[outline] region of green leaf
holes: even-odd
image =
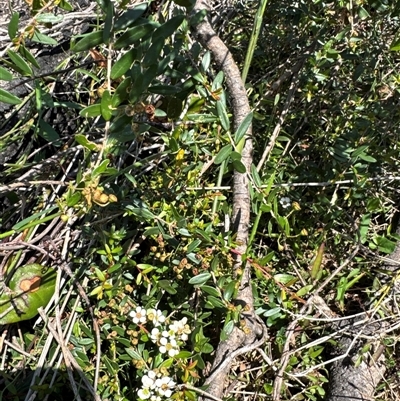
[[[254,181],[255,185],[259,188],[262,186],[262,182],[256,167],[253,163],[251,166],[251,175]]]
[[[214,163],[215,164],[217,165],[220,164],[229,157],[233,150],[232,145],[228,144],[221,149],[220,150],[215,158]]]
[[[36,264],[29,264],[18,268],[9,280],[7,279],[10,292],[3,292],[0,298],[0,325],[9,324],[31,319],[38,314],[38,308],[45,307],[48,303],[54,293],[56,277],[57,274],[55,269]]]
[[[40,23],[47,24],[55,24],[60,22],[63,21],[64,17],[62,14],[56,15],[52,13],[45,13],[35,16],[36,21]]]
[[[378,248],[379,251],[388,254],[394,252],[396,245],[396,243],[391,241],[388,239],[384,237],[380,236],[377,235],[374,239],[374,242],[377,244]]]
[[[127,47],[139,41],[143,37],[153,31],[155,27],[153,23],[145,23],[147,24],[140,25],[129,29],[117,39],[114,45],[114,49],[118,50],[122,48]]]
[[[98,145],[88,140],[86,136],[81,134],[77,134],[76,136],[75,134],[75,141],[87,149],[91,151],[98,151],[99,149]]]
[[[246,173],[246,168],[244,164],[239,160],[234,160],[232,164],[233,164],[234,169],[238,172],[242,174]]]
[[[228,302],[231,300],[234,293],[236,289],[236,283],[235,281],[231,281],[224,289],[223,296],[224,300]]]
[[[221,124],[222,126],[225,131],[228,131],[230,127],[230,123],[228,115],[226,109],[225,104],[220,100],[218,101],[217,102],[217,108],[218,116],[221,122]]]
[[[127,209],[135,215],[139,217],[143,218],[146,220],[154,220],[156,216],[149,210],[145,208],[136,208],[129,205],[128,207],[127,205]]]
[[[400,38],[395,38],[390,46],[390,51],[399,51],[400,49]]]
[[[201,273],[198,275],[193,277],[189,280],[189,284],[199,286],[201,287],[204,284],[211,278],[211,274],[207,272],[203,272],[205,273]]]
[[[0,89],[0,103],[5,103],[14,105],[22,103],[21,102],[21,100],[17,97],[7,91]]]
[[[221,332],[220,336],[220,340],[223,341],[227,340],[229,336],[232,332],[235,326],[235,322],[232,320],[231,320],[226,324],[225,324],[223,329]]]
[[[313,285],[307,285],[303,287],[298,291],[297,291],[296,295],[300,297],[301,297],[305,295],[309,294],[313,287]]]
[[[162,38],[166,39],[167,38],[176,32],[178,28],[182,23],[185,18],[185,16],[181,14],[181,15],[174,16],[165,23],[158,28],[156,30],[153,35],[153,40],[157,40],[158,38]]]
[[[10,58],[15,65],[21,70],[24,75],[31,76],[33,75],[33,72],[31,68],[22,57],[18,54],[11,50],[7,50],[7,53]]]
[[[186,252],[189,254],[195,251],[201,243],[201,240],[197,239],[196,239],[189,244]]]
[[[19,14],[18,12],[14,12],[8,25],[8,33],[11,40],[12,40],[17,36],[19,20]]]
[[[124,101],[128,98],[128,89],[130,88],[131,82],[131,77],[127,77],[119,84],[113,95],[112,102],[112,107],[116,108],[117,107]]]
[[[311,271],[311,277],[313,280],[317,279],[319,275],[325,248],[325,243],[321,243],[321,244],[317,252],[317,254],[312,266]]]
[[[7,81],[12,81],[14,78],[12,74],[7,70],[4,68],[0,66],[0,80]]]
[[[202,285],[201,288],[201,290],[210,295],[217,297],[221,296],[220,292],[216,289],[213,287],[206,285]]]
[[[143,66],[146,67],[156,63],[164,46],[165,40],[163,37],[158,37],[160,38],[153,39],[152,43],[149,49],[147,50],[142,63]]]
[[[108,165],[110,162],[110,160],[108,159],[101,161],[100,165],[95,168],[92,173],[92,178],[97,178],[95,177],[99,176],[104,173],[107,169]]]
[[[114,15],[114,5],[112,1],[108,1],[107,3],[106,12],[106,16],[104,24],[103,37],[103,43],[108,44],[110,39],[113,25]]]
[[[37,68],[40,68],[40,66],[35,58],[30,52],[24,45],[20,45],[19,50],[19,52],[23,58],[24,57],[27,60],[34,66]]]
[[[58,43],[56,40],[47,35],[40,33],[36,28],[32,37],[32,41],[35,42],[47,45],[57,45]]]
[[[122,56],[112,67],[111,70],[111,79],[115,80],[125,74],[130,68],[136,59],[137,57],[137,49],[133,48]]]
[[[42,119],[40,119],[39,122],[39,135],[42,137],[47,141],[53,143],[51,144],[57,147],[62,145],[59,134],[57,132],[52,126]]]
[[[58,4],[58,8],[59,7],[67,11],[73,11],[73,7],[72,6],[69,2],[65,0],[61,0]]]
[[[103,43],[104,43],[103,38],[103,30],[99,30],[85,35],[83,38],[72,47],[72,51],[77,52],[85,51],[95,47]]]
[[[80,116],[88,118],[92,117],[96,117],[101,115],[101,105],[102,104],[98,103],[89,106],[81,110],[79,114],[80,114]]]
[[[147,9],[149,4],[145,2],[138,5],[132,9],[126,10],[116,21],[114,25],[114,30],[117,31],[126,29],[133,25],[136,21],[138,19],[142,16]]]
[[[101,114],[105,121],[109,121],[111,119],[112,115],[112,98],[110,92],[107,90],[105,90],[102,95],[101,102]]]
[[[239,143],[245,135],[250,126],[252,122],[253,116],[253,112],[250,112],[242,121],[237,130],[234,136],[234,140],[236,145],[240,144]]]
[[[19,231],[21,229],[25,229],[27,225],[35,220],[36,220],[42,216],[47,214],[56,209],[57,207],[58,206],[54,206],[50,208],[34,214],[24,219],[18,223],[11,228],[17,231]]]
[[[168,280],[159,280],[157,283],[159,287],[160,287],[166,291],[170,294],[173,295],[177,293],[177,291],[172,286],[170,281]]]

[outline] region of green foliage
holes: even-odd
[[[47,80],[37,76],[38,61],[27,47],[29,39],[52,47],[57,43],[42,29],[60,21],[60,14],[41,9],[43,2],[35,1],[30,9],[33,23],[25,26],[15,11],[7,27],[12,44],[0,64],[0,80],[7,81],[23,77],[35,78],[32,92],[23,99],[0,88],[1,102],[27,107],[21,117],[0,139],[0,152],[22,142],[26,148],[4,164],[4,202],[1,239],[12,241],[23,236],[25,244],[36,244],[43,251],[24,245],[37,266],[49,251],[69,261],[76,279],[83,283],[98,318],[101,346],[100,371],[96,371],[97,341],[91,315],[78,301],[73,280],[67,276],[58,295],[62,307],[61,324],[73,356],[91,383],[98,381],[97,391],[102,399],[129,400],[146,396],[153,373],[174,388],[172,400],[196,399],[197,394],[188,387],[203,385],[204,371],[220,341],[226,340],[235,328],[243,330],[243,306],[236,300],[242,272],[234,273],[232,256],[238,244],[226,221],[231,215],[233,171],[246,172],[241,154],[248,129],[254,126],[254,161],[250,171],[251,223],[247,253],[239,256],[252,267],[254,301],[257,314],[267,324],[272,342],[265,347],[272,362],[280,359],[287,342],[291,349],[281,398],[316,400],[324,399],[329,375],[324,364],[330,351],[326,343],[310,345],[330,331],[315,315],[301,318],[289,339],[285,330],[311,296],[328,279],[320,294],[339,315],[353,313],[354,302],[363,307],[373,301],[379,307],[396,282],[395,276],[389,284],[379,284],[372,255],[392,253],[398,238],[393,232],[398,186],[397,75],[397,7],[381,2],[269,2],[256,47],[252,40],[246,83],[253,110],[234,133],[231,125],[232,111],[222,72],[217,71],[210,53],[193,40],[189,27],[201,20],[205,14],[189,15],[192,2],[166,2],[157,13],[146,2],[127,8],[127,2],[99,1],[97,25],[71,40],[72,60],[81,63],[89,50],[96,62],[80,66],[74,73],[79,94],[74,100],[57,100]],[[250,3],[234,5],[237,9],[223,35],[241,64],[256,13]],[[277,363],[267,364],[251,356],[244,363],[260,367],[259,374],[246,365],[239,379],[251,391],[272,395]],[[80,123],[73,132],[59,132],[46,114],[57,108],[74,113]],[[33,349],[34,356],[45,346],[45,328],[22,327],[21,349]],[[62,367],[52,388],[46,380],[29,385],[40,396],[60,397],[69,379]],[[54,291],[54,276],[40,301],[22,315],[27,319],[35,317],[38,306],[45,306]],[[3,293],[3,311],[10,308],[17,291],[13,279],[9,283],[10,293]],[[4,263],[8,270],[24,259],[23,248],[17,248]],[[13,349],[5,370],[12,371],[23,358]],[[12,396],[25,389],[17,381],[7,380],[7,390]],[[11,309],[0,321],[4,325],[23,320]],[[58,344],[50,342],[47,363],[58,358]],[[175,343],[171,334],[160,337],[154,329],[169,332],[172,326],[181,331]],[[23,362],[27,371],[36,370],[36,359]],[[82,398],[91,396],[78,382],[78,393]],[[270,149],[264,163],[257,165],[266,147]],[[62,0],[57,6],[70,11],[72,6]],[[357,257],[347,260],[358,245]],[[55,242],[48,245],[46,234]],[[392,52],[385,51],[389,42]]]

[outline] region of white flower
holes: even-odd
[[[153,328],[151,332],[150,337],[153,342],[154,343],[158,343],[161,338],[161,334],[158,328]]]
[[[168,339],[164,337],[162,337],[159,342],[161,344],[159,348],[160,353],[165,354],[163,353],[168,353],[169,357],[173,357],[179,353],[179,348],[175,339],[173,338]]]
[[[187,318],[185,317],[179,321],[175,321],[174,323],[169,326],[170,330],[170,332],[174,332],[182,341],[187,341],[188,337],[188,336],[191,332],[189,325],[187,323]]]
[[[152,321],[153,325],[156,327],[160,326],[161,324],[165,322],[166,318],[165,317],[160,310],[150,309],[148,309],[147,312],[147,316],[148,320]]]
[[[135,308],[137,309],[135,310],[130,312],[129,315],[132,319],[133,323],[138,324],[142,324],[146,323],[147,320],[146,315],[146,310],[139,306]]]
[[[148,388],[150,389],[154,388],[155,384],[156,377],[156,373],[153,371],[148,371],[147,374],[142,377],[142,383],[144,388]]]
[[[161,401],[161,397],[157,395],[152,395],[150,399],[150,401]]]
[[[138,395],[140,399],[145,400],[150,398],[152,394],[151,390],[148,388],[143,388],[138,391]]]
[[[165,376],[160,379],[157,379],[156,382],[157,392],[160,396],[164,396],[165,397],[170,398],[172,394],[172,390],[175,386],[175,382],[169,377]]]
[[[288,197],[284,197],[279,200],[279,201],[281,205],[283,208],[287,208],[291,206],[291,199]]]

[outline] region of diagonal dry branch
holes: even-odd
[[[241,159],[246,168],[246,173],[234,172],[233,198],[233,209],[232,218],[238,244],[237,251],[233,256],[235,260],[234,268],[237,275],[243,271],[237,302],[242,305],[245,311],[242,316],[242,328],[235,328],[227,340],[220,343],[216,351],[211,373],[205,383],[208,387],[206,391],[214,397],[221,398],[224,390],[225,380],[229,372],[231,363],[236,356],[255,348],[260,347],[265,340],[267,335],[266,327],[254,312],[253,297],[250,279],[250,264],[243,265],[240,255],[245,254],[249,237],[250,211],[249,174],[252,162],[252,127],[250,126],[247,131]],[[207,15],[194,29],[195,35],[200,43],[211,52],[217,65],[224,73],[233,113],[233,125],[235,130],[239,127],[244,118],[250,113],[250,107],[246,91],[242,81],[240,71],[228,48],[215,32],[210,23]],[[194,7],[193,14],[206,10],[209,14],[211,8],[206,0],[198,0]],[[204,395],[203,400],[213,399]]]

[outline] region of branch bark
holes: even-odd
[[[221,398],[224,390],[225,380],[229,372],[234,356],[260,346],[266,338],[266,328],[262,321],[255,315],[251,281],[250,263],[243,264],[240,255],[246,253],[249,235],[250,209],[249,175],[252,162],[252,127],[250,126],[246,134],[245,144],[243,148],[241,161],[246,166],[246,173],[235,172],[233,182],[233,211],[232,216],[233,228],[236,233],[238,246],[236,250],[238,254],[232,255],[235,259],[234,267],[235,273],[239,276],[243,270],[237,301],[243,308],[241,328],[235,327],[228,339],[220,343],[217,349],[210,376],[205,382],[208,387],[207,392],[215,397]],[[229,50],[213,29],[208,19],[209,15],[204,18],[194,29],[194,33],[199,42],[212,53],[214,60],[224,73],[227,87],[233,111],[233,126],[236,130],[245,117],[250,113],[250,107],[245,87],[242,81],[240,71]],[[197,0],[193,12],[195,14],[204,10],[209,13],[211,8],[206,0]],[[206,396],[201,400],[212,400]]]

